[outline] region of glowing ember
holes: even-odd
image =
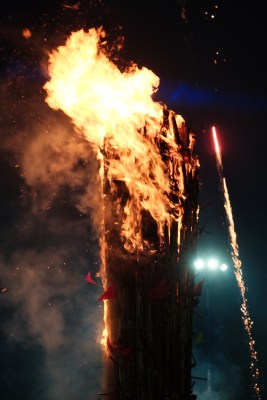
[[[22,35],[25,39],[29,39],[32,35],[32,33],[28,28],[24,28],[22,31]]]
[[[81,4],[82,3],[78,2],[77,3],[72,5],[64,4],[63,3],[63,7],[68,9],[79,10]]]
[[[252,337],[252,328],[253,322],[250,317],[247,305],[247,300],[245,296],[245,286],[242,274],[242,264],[239,257],[239,250],[237,242],[237,237],[234,224],[232,209],[231,205],[227,186],[226,181],[222,173],[222,162],[220,150],[215,127],[212,127],[212,130],[215,147],[216,158],[218,170],[219,177],[222,191],[224,196],[224,206],[226,213],[228,223],[228,227],[231,247],[232,251],[231,253],[234,266],[234,271],[237,283],[240,290],[242,301],[241,307],[242,317],[245,329],[247,333],[251,359],[250,368],[254,385],[254,389],[257,399],[261,400],[260,390],[258,385],[257,380],[259,376],[259,370],[256,366],[257,358],[257,353],[254,347],[255,341]]]

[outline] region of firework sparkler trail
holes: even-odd
[[[262,400],[258,383],[259,374],[259,370],[256,365],[258,361],[257,356],[257,352],[255,349],[255,341],[252,336],[252,327],[253,323],[248,310],[247,300],[245,294],[245,286],[242,271],[242,264],[239,255],[239,250],[235,228],[231,204],[225,177],[223,175],[223,167],[221,153],[215,127],[213,125],[212,131],[215,148],[216,160],[221,189],[224,197],[224,204],[228,225],[229,236],[231,248],[231,254],[233,262],[235,275],[238,286],[240,290],[242,301],[241,308],[243,324],[248,337],[248,341],[250,353],[250,369],[253,382],[254,398],[258,400]]]

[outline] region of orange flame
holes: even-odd
[[[116,190],[114,181],[124,182],[129,194],[124,210],[124,217],[120,231],[125,249],[130,252],[142,251],[149,245],[142,239],[141,220],[142,211],[146,210],[157,223],[159,240],[163,240],[164,226],[170,230],[172,220],[178,222],[177,243],[179,247],[182,219],[182,207],[177,199],[173,204],[170,194],[172,190],[169,174],[179,185],[178,195],[182,202],[185,191],[183,179],[183,169],[184,161],[176,142],[174,130],[163,128],[163,104],[153,101],[153,94],[158,90],[159,78],[152,72],[144,67],[140,69],[134,64],[123,72],[109,59],[106,47],[106,34],[103,28],[92,29],[87,32],[81,30],[73,33],[68,37],[64,46],[60,46],[49,55],[49,79],[44,86],[47,93],[46,101],[51,108],[62,110],[72,121],[78,133],[91,143],[100,164],[99,170],[104,200],[104,179],[108,180],[112,190]],[[106,245],[105,241],[104,202],[101,226],[101,277],[105,290],[107,286],[107,274],[105,262]],[[168,166],[163,162],[158,145],[159,140],[166,143],[172,162]],[[104,301],[104,315],[105,327],[102,337],[102,344],[106,346],[106,340],[109,335],[108,316],[107,318],[108,301]],[[179,129],[184,128],[185,120],[179,115],[169,113],[169,125],[172,126],[174,120]],[[188,173],[191,167],[188,161],[185,166]],[[190,146],[193,146],[194,139],[191,135]]]
[[[159,236],[163,236],[163,227],[171,222],[170,210],[176,209],[173,215],[178,219],[181,212],[179,208],[171,203],[168,195],[171,189],[165,165],[155,142],[159,137],[167,143],[177,153],[177,146],[171,134],[162,136],[162,105],[151,98],[159,86],[159,78],[151,71],[144,67],[140,69],[134,64],[127,70],[122,72],[108,59],[104,45],[105,32],[103,28],[91,29],[87,32],[80,30],[71,34],[65,45],[59,47],[51,53],[49,61],[49,70],[50,80],[43,86],[48,95],[46,99],[51,108],[63,110],[72,120],[78,131],[101,152],[112,152],[113,157],[109,158],[107,177],[111,184],[113,180],[119,180],[124,182],[129,192],[129,199],[124,209],[125,217],[121,233],[125,241],[125,248],[130,251],[142,250],[146,244],[142,241],[140,225],[141,209],[147,210],[157,223]],[[182,125],[184,121],[182,117],[176,116],[178,126]]]

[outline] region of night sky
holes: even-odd
[[[94,400],[101,386],[103,362],[98,342],[103,326],[101,305],[97,299],[102,292],[101,286],[87,284],[84,278],[89,270],[94,276],[98,269],[98,233],[94,223],[97,219],[98,194],[94,190],[98,167],[89,145],[76,135],[70,122],[62,113],[51,110],[44,101],[43,86],[47,79],[47,62],[50,51],[65,42],[66,37],[73,31],[103,25],[109,36],[110,43],[117,41],[119,36],[125,37],[119,60],[121,68],[132,61],[153,71],[160,79],[160,85],[155,97],[184,118],[188,126],[198,134],[196,150],[200,160],[200,233],[197,249],[198,255],[203,257],[216,256],[229,265],[226,272],[206,273],[202,295],[194,317],[194,329],[204,333],[205,342],[193,347],[196,366],[192,371],[195,392],[200,400],[252,400],[254,395],[249,368],[250,360],[249,349],[240,311],[241,295],[235,279],[226,218],[216,165],[210,127],[216,126],[222,152],[223,165],[231,202],[250,315],[254,323],[252,333],[258,354],[259,384],[262,399],[267,398],[266,376],[267,372],[267,316],[265,304],[267,275],[265,250],[267,219],[265,209],[267,199],[265,157],[267,127],[265,118],[267,81],[267,33],[263,6],[251,3],[177,0],[161,2],[81,1],[26,1],[18,3],[11,0],[0,6],[0,168],[1,179],[0,214],[0,400]],[[25,38],[21,32],[27,27],[32,37]],[[208,370],[211,374],[209,389],[206,381]]]

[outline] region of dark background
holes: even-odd
[[[65,7],[79,3],[67,1],[26,1],[18,3],[12,0],[1,5],[0,30],[0,78],[1,104],[0,127],[1,220],[0,243],[0,324],[0,391],[2,400],[55,400],[96,399],[102,376],[102,359],[97,341],[102,329],[102,309],[97,301],[102,288],[89,285],[83,280],[89,269],[94,274],[98,269],[97,233],[92,229],[95,194],[86,192],[85,187],[94,187],[97,166],[90,159],[90,148],[73,133],[71,126],[64,116],[53,111],[44,104],[43,85],[48,78],[45,72],[49,51],[65,42],[67,35],[78,29],[104,25],[111,43],[121,35],[126,39],[120,57],[121,67],[131,61],[150,69],[160,78],[160,86],[155,98],[183,116],[189,127],[198,133],[197,150],[200,161],[200,204],[204,206],[200,213],[199,227],[204,229],[199,237],[197,253],[204,257],[216,255],[229,265],[227,272],[205,276],[204,288],[194,321],[196,330],[202,330],[207,342],[195,346],[193,353],[197,363],[192,375],[206,378],[209,370],[211,375],[209,388],[206,381],[195,379],[194,390],[200,400],[248,400],[254,397],[249,367],[250,355],[240,309],[241,297],[235,278],[222,195],[220,188],[211,136],[211,126],[216,125],[222,151],[223,165],[231,202],[240,254],[249,312],[254,323],[252,332],[259,360],[261,399],[266,397],[266,355],[267,316],[265,306],[267,273],[265,264],[266,220],[265,154],[266,148],[266,26],[263,6],[247,2],[179,1],[151,2],[83,1],[75,8]],[[33,34],[26,40],[21,32],[26,26]],[[85,195],[89,200],[86,208],[81,200]],[[86,161],[79,156],[82,152],[87,154]]]

